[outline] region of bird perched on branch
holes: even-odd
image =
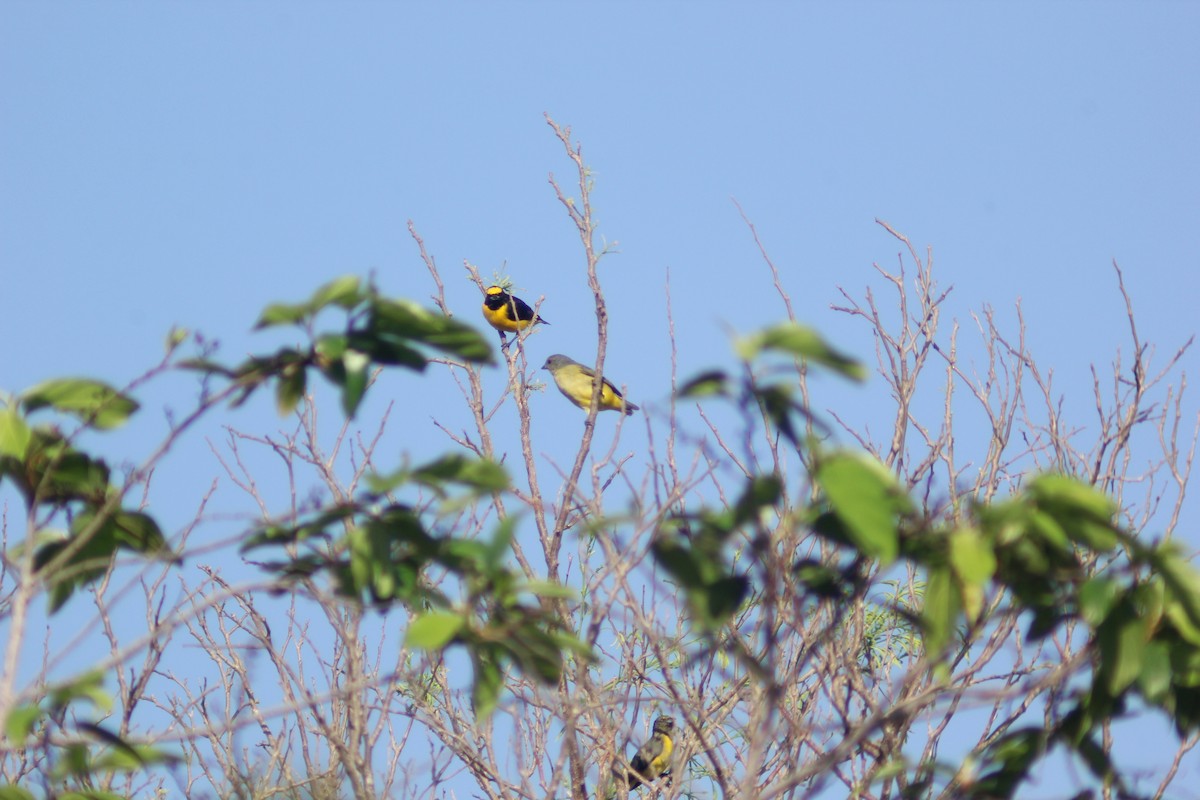
[[[665,773],[669,772],[671,755],[674,749],[673,739],[675,724],[673,717],[661,715],[654,721],[651,738],[639,748],[629,764],[628,785],[631,791],[646,782],[652,782]]]
[[[594,370],[560,354],[550,355],[542,368],[550,371],[559,389],[569,400],[586,411],[590,406],[593,390]],[[602,379],[600,391],[599,410],[621,410],[628,416],[640,407],[627,401],[616,387],[606,379]]]
[[[482,308],[484,316],[488,323],[499,332],[502,343],[506,341],[504,334],[508,332],[516,333],[538,323],[550,324],[539,315],[524,301],[514,296],[497,284],[486,288],[484,302]]]

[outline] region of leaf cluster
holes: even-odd
[[[396,366],[419,372],[425,369],[429,361],[426,351],[436,351],[470,363],[493,364],[492,348],[476,329],[412,302],[384,297],[374,285],[349,274],[336,279],[317,289],[307,301],[291,304],[278,303],[268,306],[257,321],[257,330],[296,325],[310,333],[307,346],[282,347],[273,354],[252,357],[232,368],[207,358],[185,361],[184,366],[206,374],[228,378],[237,388],[234,404],[244,403],[256,390],[268,383],[274,382],[277,408],[281,414],[291,413],[305,396],[311,370],[320,374],[340,390],[342,407],[347,417],[354,417],[366,391],[373,368]],[[346,321],[342,328],[318,333],[315,326],[323,312],[341,310]]]
[[[1168,715],[1182,738],[1200,732],[1200,573],[1172,545],[1148,545],[1118,524],[1117,508],[1107,496],[1075,478],[1053,473],[1033,477],[1018,494],[993,504],[976,503],[967,519],[950,525],[925,519],[890,470],[872,456],[851,450],[826,451],[815,442],[805,442],[818,499],[793,515],[842,556],[830,560],[798,559],[793,574],[811,597],[838,602],[863,595],[864,577],[904,565],[920,575],[920,607],[915,610],[898,605],[892,611],[916,624],[928,668],[936,681],[947,681],[952,660],[968,648],[990,611],[1006,607],[1025,622],[1025,641],[1039,642],[1072,626],[1084,626],[1091,679],[1060,712],[1051,727],[1019,729],[993,741],[977,755],[974,777],[960,781],[958,797],[1009,797],[1052,746],[1063,745],[1075,752],[1100,780],[1120,784],[1120,778],[1098,737],[1103,725],[1126,711],[1133,698]],[[740,499],[728,509],[697,511],[670,537],[661,536],[655,547],[656,558],[688,594],[695,622],[710,630],[732,623],[747,597],[755,565],[729,545],[737,531],[753,527],[760,512],[779,504],[783,488],[776,475],[750,477]],[[777,381],[761,387],[748,368],[740,388],[724,373],[704,373],[681,390],[688,396],[756,397],[775,428],[795,442],[804,411],[769,399],[782,395]],[[808,350],[814,339],[798,336],[784,339],[793,355],[855,376],[856,371],[820,356],[826,349]],[[752,341],[781,341],[781,337],[764,335]],[[745,357],[758,351],[744,346]]]
[[[123,425],[138,409],[137,402],[101,381],[73,378],[47,381],[24,392],[0,412],[0,480],[9,480],[23,497],[31,518],[39,521],[33,540],[27,542],[34,580],[49,587],[51,611],[59,609],[77,589],[103,574],[120,549],[144,556],[174,558],[158,525],[148,514],[121,507],[124,489],[113,482],[107,462],[77,447],[56,423],[64,417],[74,418],[87,428],[110,431]],[[57,533],[49,527],[66,518],[69,530]],[[42,420],[46,411],[58,413],[55,420]]]
[[[508,564],[515,519],[509,518],[499,524],[489,542],[436,532],[436,522],[409,504],[388,501],[385,495],[372,495],[315,513],[295,524],[265,526],[243,544],[243,552],[268,550],[280,557],[258,564],[278,576],[280,590],[328,574],[338,594],[349,601],[369,603],[381,610],[401,606],[412,613],[406,641],[413,646],[438,653],[453,644],[465,647],[474,667],[474,697],[476,714],[487,718],[499,700],[505,664],[514,664],[520,671],[552,686],[559,681],[567,654],[590,659],[590,654],[550,607],[552,600],[568,596],[560,585],[524,581]],[[484,460],[452,455],[372,481],[379,491],[417,484],[449,498],[455,488],[469,493],[460,502],[508,488],[508,476],[500,465]],[[459,587],[456,597],[447,586]]]
[[[961,797],[1010,797],[1052,745],[1068,746],[1104,781],[1119,781],[1096,732],[1136,700],[1169,714],[1181,736],[1200,731],[1200,576],[1185,557],[1167,545],[1146,545],[1119,525],[1113,501],[1086,483],[1058,473],[1036,477],[1010,498],[976,506],[953,524],[928,519],[886,466],[862,452],[827,448],[804,429],[813,421],[793,378],[814,366],[856,380],[866,371],[806,327],[787,322],[738,341],[743,372],[707,371],[683,385],[679,397],[722,398],[762,411],[762,420],[801,453],[812,485],[810,499],[792,498],[784,478],[774,471],[749,476],[732,504],[668,514],[656,528],[651,555],[687,599],[692,625],[708,634],[722,630],[754,599],[755,578],[766,571],[772,527],[816,538],[832,558],[794,557],[789,574],[804,600],[834,605],[858,603],[873,579],[903,565],[920,575],[919,603],[887,609],[918,630],[924,665],[935,681],[947,681],[951,664],[998,607],[1023,620],[1025,638],[1036,643],[1073,625],[1085,630],[1091,675],[1049,727],[1010,730],[975,753],[976,769],[955,787]],[[449,647],[463,647],[473,667],[474,713],[485,719],[499,704],[508,667],[551,687],[560,683],[571,660],[588,662],[594,654],[575,634],[558,604],[572,595],[558,583],[533,581],[510,565],[517,518],[502,518],[488,539],[457,535],[444,521],[453,511],[511,489],[505,468],[491,460],[454,454],[370,478],[369,490],[296,519],[264,525],[250,532],[242,546],[284,592],[327,580],[343,601],[409,614],[406,643],[438,657]],[[74,438],[36,416],[50,411],[98,431],[120,427],[137,409],[137,401],[98,381],[65,378],[30,389],[0,410],[0,479],[12,481],[41,525],[25,545],[30,577],[47,591],[52,612],[107,571],[120,550],[146,557],[175,558],[153,517],[127,508],[105,462],[79,448]],[[204,357],[183,362],[185,368],[228,381],[235,405],[272,384],[278,410],[289,414],[303,400],[314,372],[338,387],[347,417],[359,410],[375,370],[393,366],[420,373],[435,352],[475,364],[491,363],[491,347],[476,329],[414,304],[383,297],[368,283],[346,276],[321,287],[305,302],[269,306],[257,327],[299,326],[309,342],[226,366]],[[86,721],[60,752],[63,776],[152,764],[163,755]],[[88,676],[11,711],[4,723],[10,742],[28,741],[72,703],[100,698],[98,678]],[[440,502],[417,505],[396,498],[412,490],[430,495]],[[342,313],[345,323],[327,331],[317,327],[326,312]],[[792,371],[771,371],[771,359],[791,360]],[[67,530],[55,534],[47,526],[63,519]]]

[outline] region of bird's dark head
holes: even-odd
[[[493,311],[499,311],[509,306],[513,299],[511,295],[506,290],[499,286],[495,285],[489,287],[485,290],[484,307]]]
[[[653,730],[656,733],[661,733],[666,735],[670,735],[674,732],[675,726],[675,720],[672,716],[661,715],[654,721]]]

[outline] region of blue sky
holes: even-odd
[[[546,180],[551,171],[568,186],[575,178],[542,114],[571,127],[596,175],[594,202],[602,236],[620,244],[600,270],[612,315],[607,374],[652,413],[670,394],[664,289],[669,268],[682,374],[729,360],[729,329],[745,332],[781,319],[784,313],[734,199],[754,222],[802,318],[867,361],[874,347],[865,330],[828,308],[847,290],[879,285],[870,264],[895,267],[899,245],[872,221],[881,217],[934,255],[937,280],[955,288],[947,309],[960,318],[988,303],[1007,321],[1020,298],[1034,349],[1055,374],[1069,406],[1091,404],[1090,363],[1105,364],[1129,340],[1111,261],[1119,261],[1138,313],[1141,336],[1167,354],[1195,333],[1200,264],[1195,234],[1200,213],[1200,7],[1189,4],[697,4],[309,4],[4,4],[0,11],[0,390],[16,391],[52,376],[86,373],[121,385],[160,359],[166,330],[178,324],[220,340],[230,361],[267,345],[248,330],[265,303],[301,299],[336,274],[374,272],[387,292],[423,300],[434,290],[404,226],[412,219],[440,266],[454,313],[478,323],[478,291],[465,278],[462,260],[508,275],[553,325],[528,341],[531,361],[559,351],[584,362],[594,355],[595,333],[577,238]],[[164,478],[190,510],[216,467],[205,443],[197,442]],[[428,416],[454,396],[434,394],[405,409],[404,448],[447,446]],[[578,412],[552,392],[533,402],[546,430],[578,425]],[[243,427],[279,425],[265,399],[237,419]],[[149,411],[185,401],[183,381],[152,393]],[[856,395],[863,419],[871,419],[878,379]]]
[[[611,6],[467,5],[463,15],[369,3],[334,12],[318,5],[124,6],[7,6],[3,31],[0,250],[9,274],[0,331],[24,344],[5,355],[5,385],[13,387],[68,370],[127,376],[158,354],[161,333],[174,323],[204,330],[233,344],[266,301],[301,295],[331,275],[375,269],[389,291],[422,298],[430,288],[403,225],[412,218],[447,275],[451,303],[472,314],[476,290],[461,278],[461,259],[508,272],[529,296],[546,295],[545,317],[569,317],[585,298],[576,242],[546,182],[547,172],[572,176],[541,114],[571,125],[596,173],[600,230],[622,250],[603,267],[614,316],[614,365],[643,398],[665,395],[657,367],[637,373],[643,333],[661,340],[664,271],[671,268],[688,364],[725,351],[720,321],[744,331],[773,318],[762,302],[769,283],[730,198],[736,198],[758,227],[805,319],[825,327],[839,285],[857,289],[871,280],[870,262],[893,263],[897,247],[871,220],[880,216],[934,252],[942,284],[953,284],[961,309],[1024,300],[1035,340],[1075,358],[1104,358],[1121,336],[1110,260],[1123,264],[1149,339],[1171,344],[1188,335],[1197,257],[1185,240],[1198,211],[1196,138],[1200,59],[1188,45],[1197,19],[1184,4],[1145,8],[1061,4],[1014,13],[1000,6],[830,9],[766,5],[746,11],[718,5]],[[571,355],[593,346],[589,326],[553,329]]]

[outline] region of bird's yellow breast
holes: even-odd
[[[536,322],[544,322],[525,302],[496,286],[487,288],[482,309],[485,318],[491,326],[502,332],[517,332],[529,327]]]
[[[668,765],[670,757],[673,751],[673,742],[670,736],[663,734],[659,734],[659,736],[662,747],[660,754],[652,760],[649,771],[651,775],[656,776],[664,771]]]

